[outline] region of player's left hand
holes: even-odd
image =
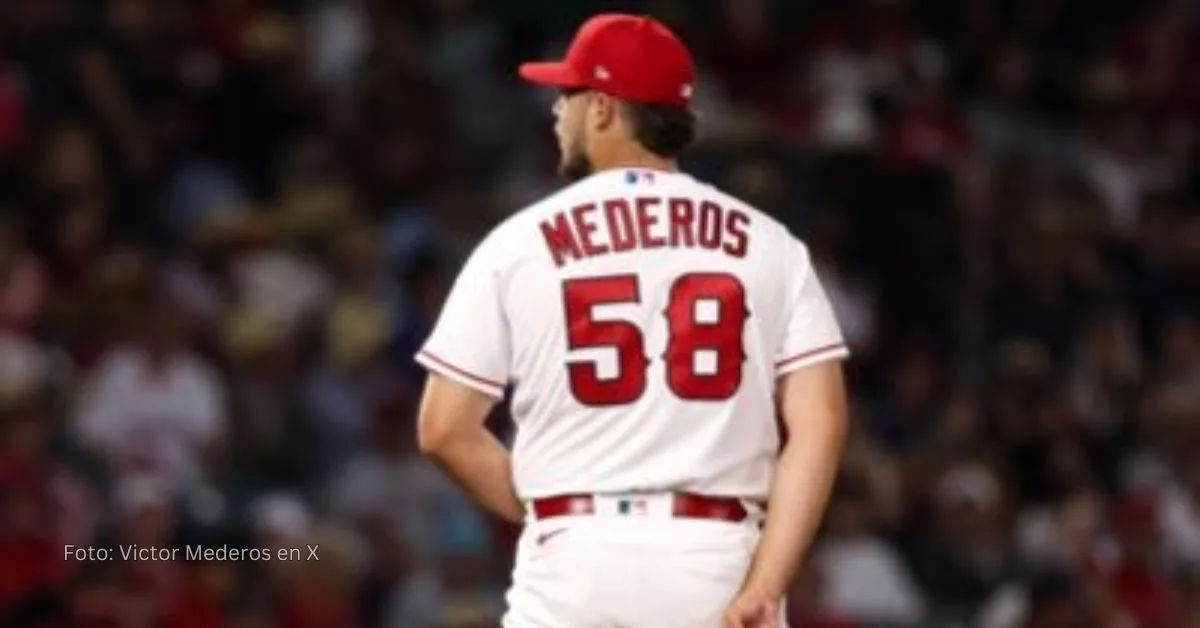
[[[767,595],[754,591],[742,591],[728,606],[722,621],[722,628],[780,628],[779,613],[780,600],[777,596]]]

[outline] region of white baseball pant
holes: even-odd
[[[593,496],[594,513],[539,519],[531,517],[520,536],[512,584],[507,595],[508,610],[502,621],[503,628],[719,628],[723,612],[742,584],[760,535],[761,513],[754,513],[742,522],[672,517],[670,494],[637,496]]]

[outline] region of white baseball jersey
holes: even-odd
[[[517,495],[523,499],[563,494],[675,490],[765,500],[779,447],[774,392],[777,376],[799,368],[849,355],[838,326],[803,244],[769,216],[685,174],[621,168],[595,174],[508,218],[478,245],[457,278],[430,337],[416,357],[427,368],[500,400],[512,385],[511,413],[517,425],[512,457]]]

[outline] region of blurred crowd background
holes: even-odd
[[[1200,627],[1200,105],[1200,19],[1195,2],[1168,0],[684,0],[649,2],[533,0],[2,0],[0,16],[0,625],[8,627],[444,628],[498,625],[515,533],[476,510],[413,450],[414,409],[423,375],[411,362],[465,254],[492,225],[557,187],[549,94],[517,82],[517,61],[559,54],[581,20],[594,10],[649,10],[687,36],[701,64],[702,141],[685,168],[785,221],[808,243],[855,354],[849,368],[855,429],[822,538],[789,599],[792,627]],[[63,555],[65,547],[143,546],[319,547],[319,561],[80,561]],[[493,425],[504,436],[509,428],[501,408]]]

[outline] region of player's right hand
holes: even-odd
[[[746,591],[739,594],[728,607],[722,621],[722,628],[780,628],[779,613],[779,600],[750,591]]]

